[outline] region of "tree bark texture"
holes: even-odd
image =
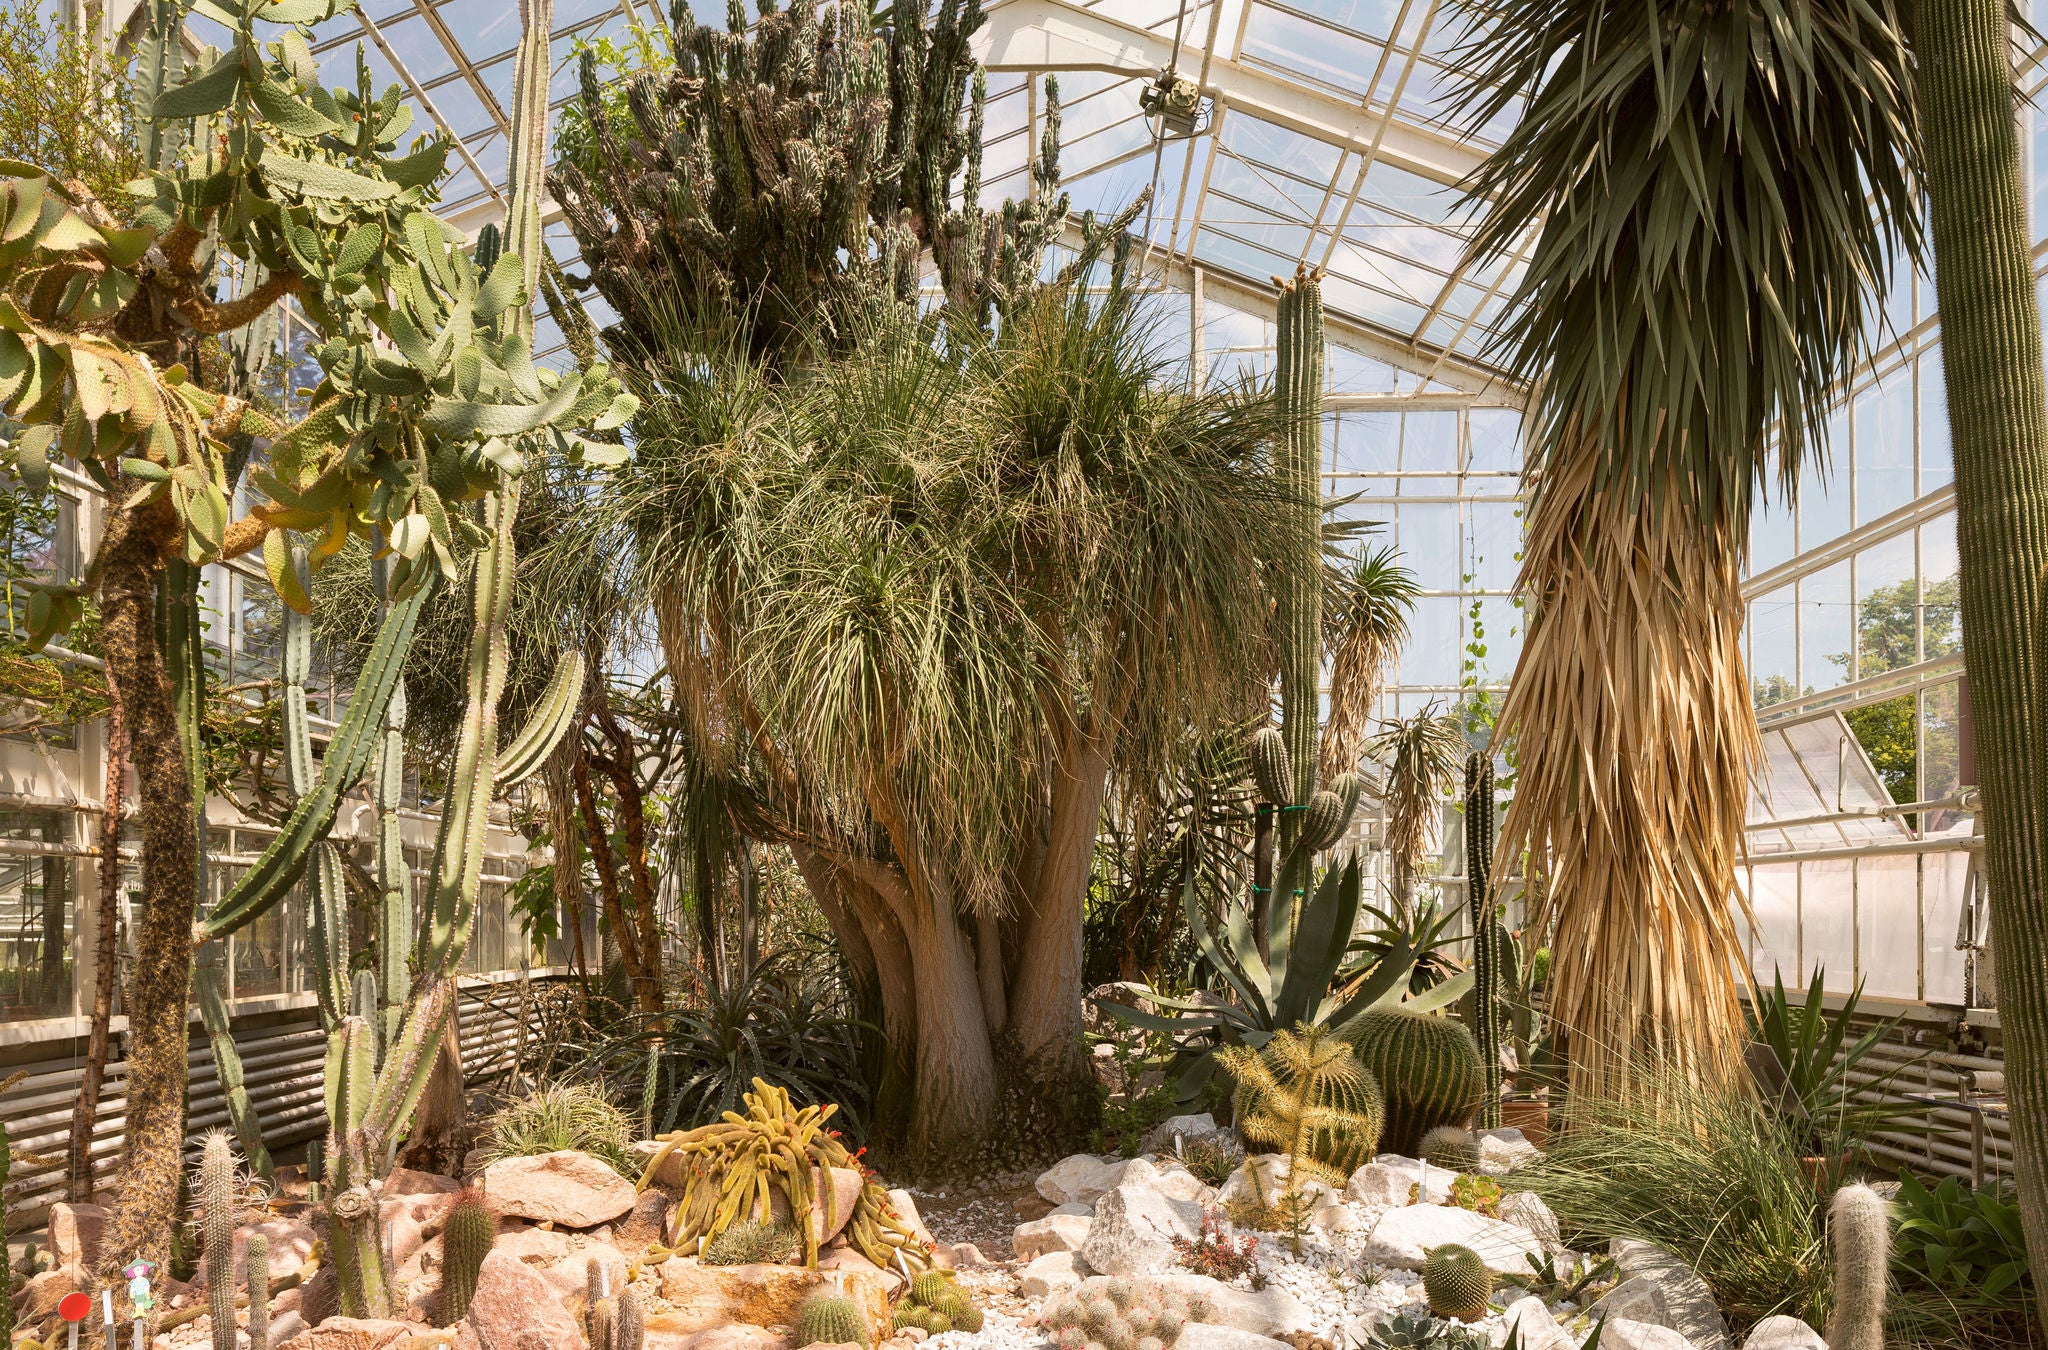
[[[96,562],[106,668],[129,724],[130,755],[136,772],[141,840],[143,900],[126,1003],[128,1023],[125,1129],[120,1164],[121,1189],[101,1245],[103,1278],[137,1257],[164,1264],[177,1218],[186,1075],[189,983],[199,861],[192,783],[178,726],[173,685],[157,628],[158,593],[166,559],[179,543],[179,527],[167,501],[111,510]],[[172,603],[188,603],[188,597],[166,597]]]
[[[1999,0],[1921,0],[1913,12],[1930,196],[1943,366],[1951,418],[1965,659],[1985,822],[1985,856],[2020,1208],[2039,1307],[2048,1318],[2048,775],[2048,708],[2044,708],[2044,583],[2048,583],[2048,381],[2044,381],[2039,313],[2030,258],[2026,182],[2018,136],[2007,7]]]
[[[103,752],[105,763],[101,816],[93,967],[94,993],[83,1078],[74,1109],[68,1151],[68,1193],[72,1203],[90,1202],[95,1194],[91,1147],[109,1054],[111,1018],[118,973],[118,905],[122,870],[119,854],[120,823],[128,759],[126,722],[117,683],[108,681],[110,703]]]

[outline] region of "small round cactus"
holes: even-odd
[[[796,1339],[799,1346],[820,1343],[869,1345],[869,1337],[866,1322],[859,1305],[852,1298],[820,1291],[806,1298],[797,1310]]]
[[[1128,1310],[1138,1297],[1138,1289],[1135,1281],[1127,1277],[1110,1278],[1103,1291],[1119,1311]]]
[[[1055,1343],[1059,1350],[1084,1350],[1088,1343],[1086,1335],[1077,1325],[1068,1325],[1061,1328],[1056,1334]]]
[[[1099,1339],[1104,1329],[1117,1319],[1117,1308],[1108,1298],[1098,1296],[1089,1300],[1084,1306],[1082,1325],[1093,1335]]]
[[[911,1297],[917,1304],[934,1308],[949,1291],[950,1285],[945,1272],[938,1268],[932,1267],[918,1273],[913,1280],[911,1287]]]
[[[1421,1157],[1433,1166],[1461,1173],[1477,1173],[1480,1163],[1480,1151],[1477,1139],[1469,1132],[1455,1125],[1440,1125],[1426,1132],[1421,1139]]]
[[[1476,1321],[1486,1316],[1492,1289],[1492,1275],[1482,1258],[1470,1248],[1456,1244],[1444,1244],[1426,1253],[1423,1275],[1424,1290],[1430,1309],[1441,1316],[1467,1322]]]

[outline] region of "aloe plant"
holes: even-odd
[[[1355,854],[1314,875],[1313,850],[1302,843],[1290,852],[1277,877],[1266,951],[1262,952],[1251,921],[1252,897],[1227,907],[1224,927],[1215,929],[1204,913],[1193,876],[1183,884],[1184,914],[1205,963],[1234,998],[1223,1006],[1152,992],[1146,1000],[1173,1011],[1173,1015],[1151,1013],[1106,1000],[1101,1007],[1134,1026],[1174,1036],[1183,1061],[1176,1088],[1183,1101],[1195,1097],[1216,1069],[1215,1049],[1225,1044],[1261,1048],[1277,1033],[1300,1025],[1339,1031],[1364,1011],[1397,1003],[1417,1012],[1443,1007],[1463,997],[1473,982],[1469,970],[1408,998],[1417,951],[1398,937],[1371,968],[1340,988],[1337,979],[1361,905],[1364,877]]]

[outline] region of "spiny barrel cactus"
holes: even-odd
[[[1829,1229],[1835,1264],[1834,1305],[1825,1337],[1831,1350],[1883,1350],[1885,1342],[1883,1324],[1891,1254],[1889,1210],[1884,1199],[1868,1186],[1857,1184],[1838,1189],[1829,1205]]]
[[[1478,1142],[1471,1132],[1454,1125],[1443,1125],[1432,1128],[1423,1135],[1419,1147],[1419,1156],[1433,1166],[1461,1173],[1477,1173],[1480,1162],[1480,1150]]]
[[[1480,1107],[1480,1124],[1486,1129],[1500,1126],[1502,1011],[1502,966],[1505,934],[1497,919],[1491,890],[1495,836],[1494,775],[1491,754],[1477,749],[1467,757],[1465,769],[1465,808],[1468,910],[1474,941],[1474,983],[1475,1031],[1484,1077],[1484,1094]]]
[[[1202,1295],[1192,1298],[1156,1281],[1124,1277],[1098,1286],[1090,1294],[1056,1296],[1043,1307],[1040,1320],[1061,1350],[1141,1350],[1171,1350],[1187,1323],[1213,1317],[1214,1309]]]
[[[793,1229],[776,1220],[740,1219],[705,1241],[701,1254],[702,1264],[724,1266],[786,1261],[797,1245],[798,1236]]]
[[[453,1325],[464,1317],[474,1296],[482,1264],[496,1238],[497,1216],[481,1190],[471,1187],[459,1192],[451,1203],[443,1235],[443,1273],[441,1287],[441,1325]]]
[[[1380,1141],[1382,1150],[1414,1157],[1425,1133],[1439,1125],[1468,1125],[1486,1090],[1478,1049],[1468,1028],[1447,1018],[1396,1006],[1371,1009],[1359,1015],[1344,1032],[1357,1057],[1378,1083],[1386,1108],[1386,1125]]]
[[[232,1248],[235,1229],[235,1156],[227,1133],[213,1129],[204,1139],[195,1189],[200,1213],[209,1312],[214,1350],[236,1350],[235,1277]]]
[[[1456,1244],[1444,1244],[1426,1253],[1423,1271],[1424,1290],[1430,1308],[1439,1315],[1469,1322],[1476,1321],[1486,1316],[1492,1291],[1492,1274],[1482,1258],[1470,1248]]]
[[[1372,1075],[1360,1066],[1347,1045],[1323,1028],[1305,1028],[1277,1033],[1260,1052],[1237,1046],[1223,1053],[1221,1063],[1237,1082],[1233,1106],[1238,1133],[1249,1144],[1288,1154],[1294,1168],[1340,1183],[1353,1171],[1371,1159],[1378,1149],[1386,1114],[1382,1094]]]
[[[798,1308],[795,1328],[797,1345],[809,1345],[818,1343],[870,1345],[870,1337],[866,1317],[857,1301],[843,1295],[820,1291],[806,1298]]]

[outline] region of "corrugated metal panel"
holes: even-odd
[[[326,1130],[323,1097],[325,1038],[313,1013],[307,1011],[235,1019],[231,1024],[251,1099],[263,1126],[266,1147],[285,1156]],[[15,1167],[4,1197],[9,1230],[17,1233],[43,1225],[50,1204],[66,1193],[62,1159],[68,1146],[71,1117],[84,1067],[81,1052],[20,1060],[0,1073],[0,1078],[24,1067],[30,1075],[0,1102],[14,1149],[53,1158],[55,1167]],[[476,985],[462,990],[460,1038],[466,1082],[485,1086],[509,1072],[521,1045],[517,985]],[[188,1145],[194,1145],[204,1130],[228,1124],[225,1098],[215,1074],[210,1047],[195,1023],[188,1049]],[[93,1166],[96,1187],[114,1175],[124,1122],[125,1061],[110,1062],[94,1131]]]

